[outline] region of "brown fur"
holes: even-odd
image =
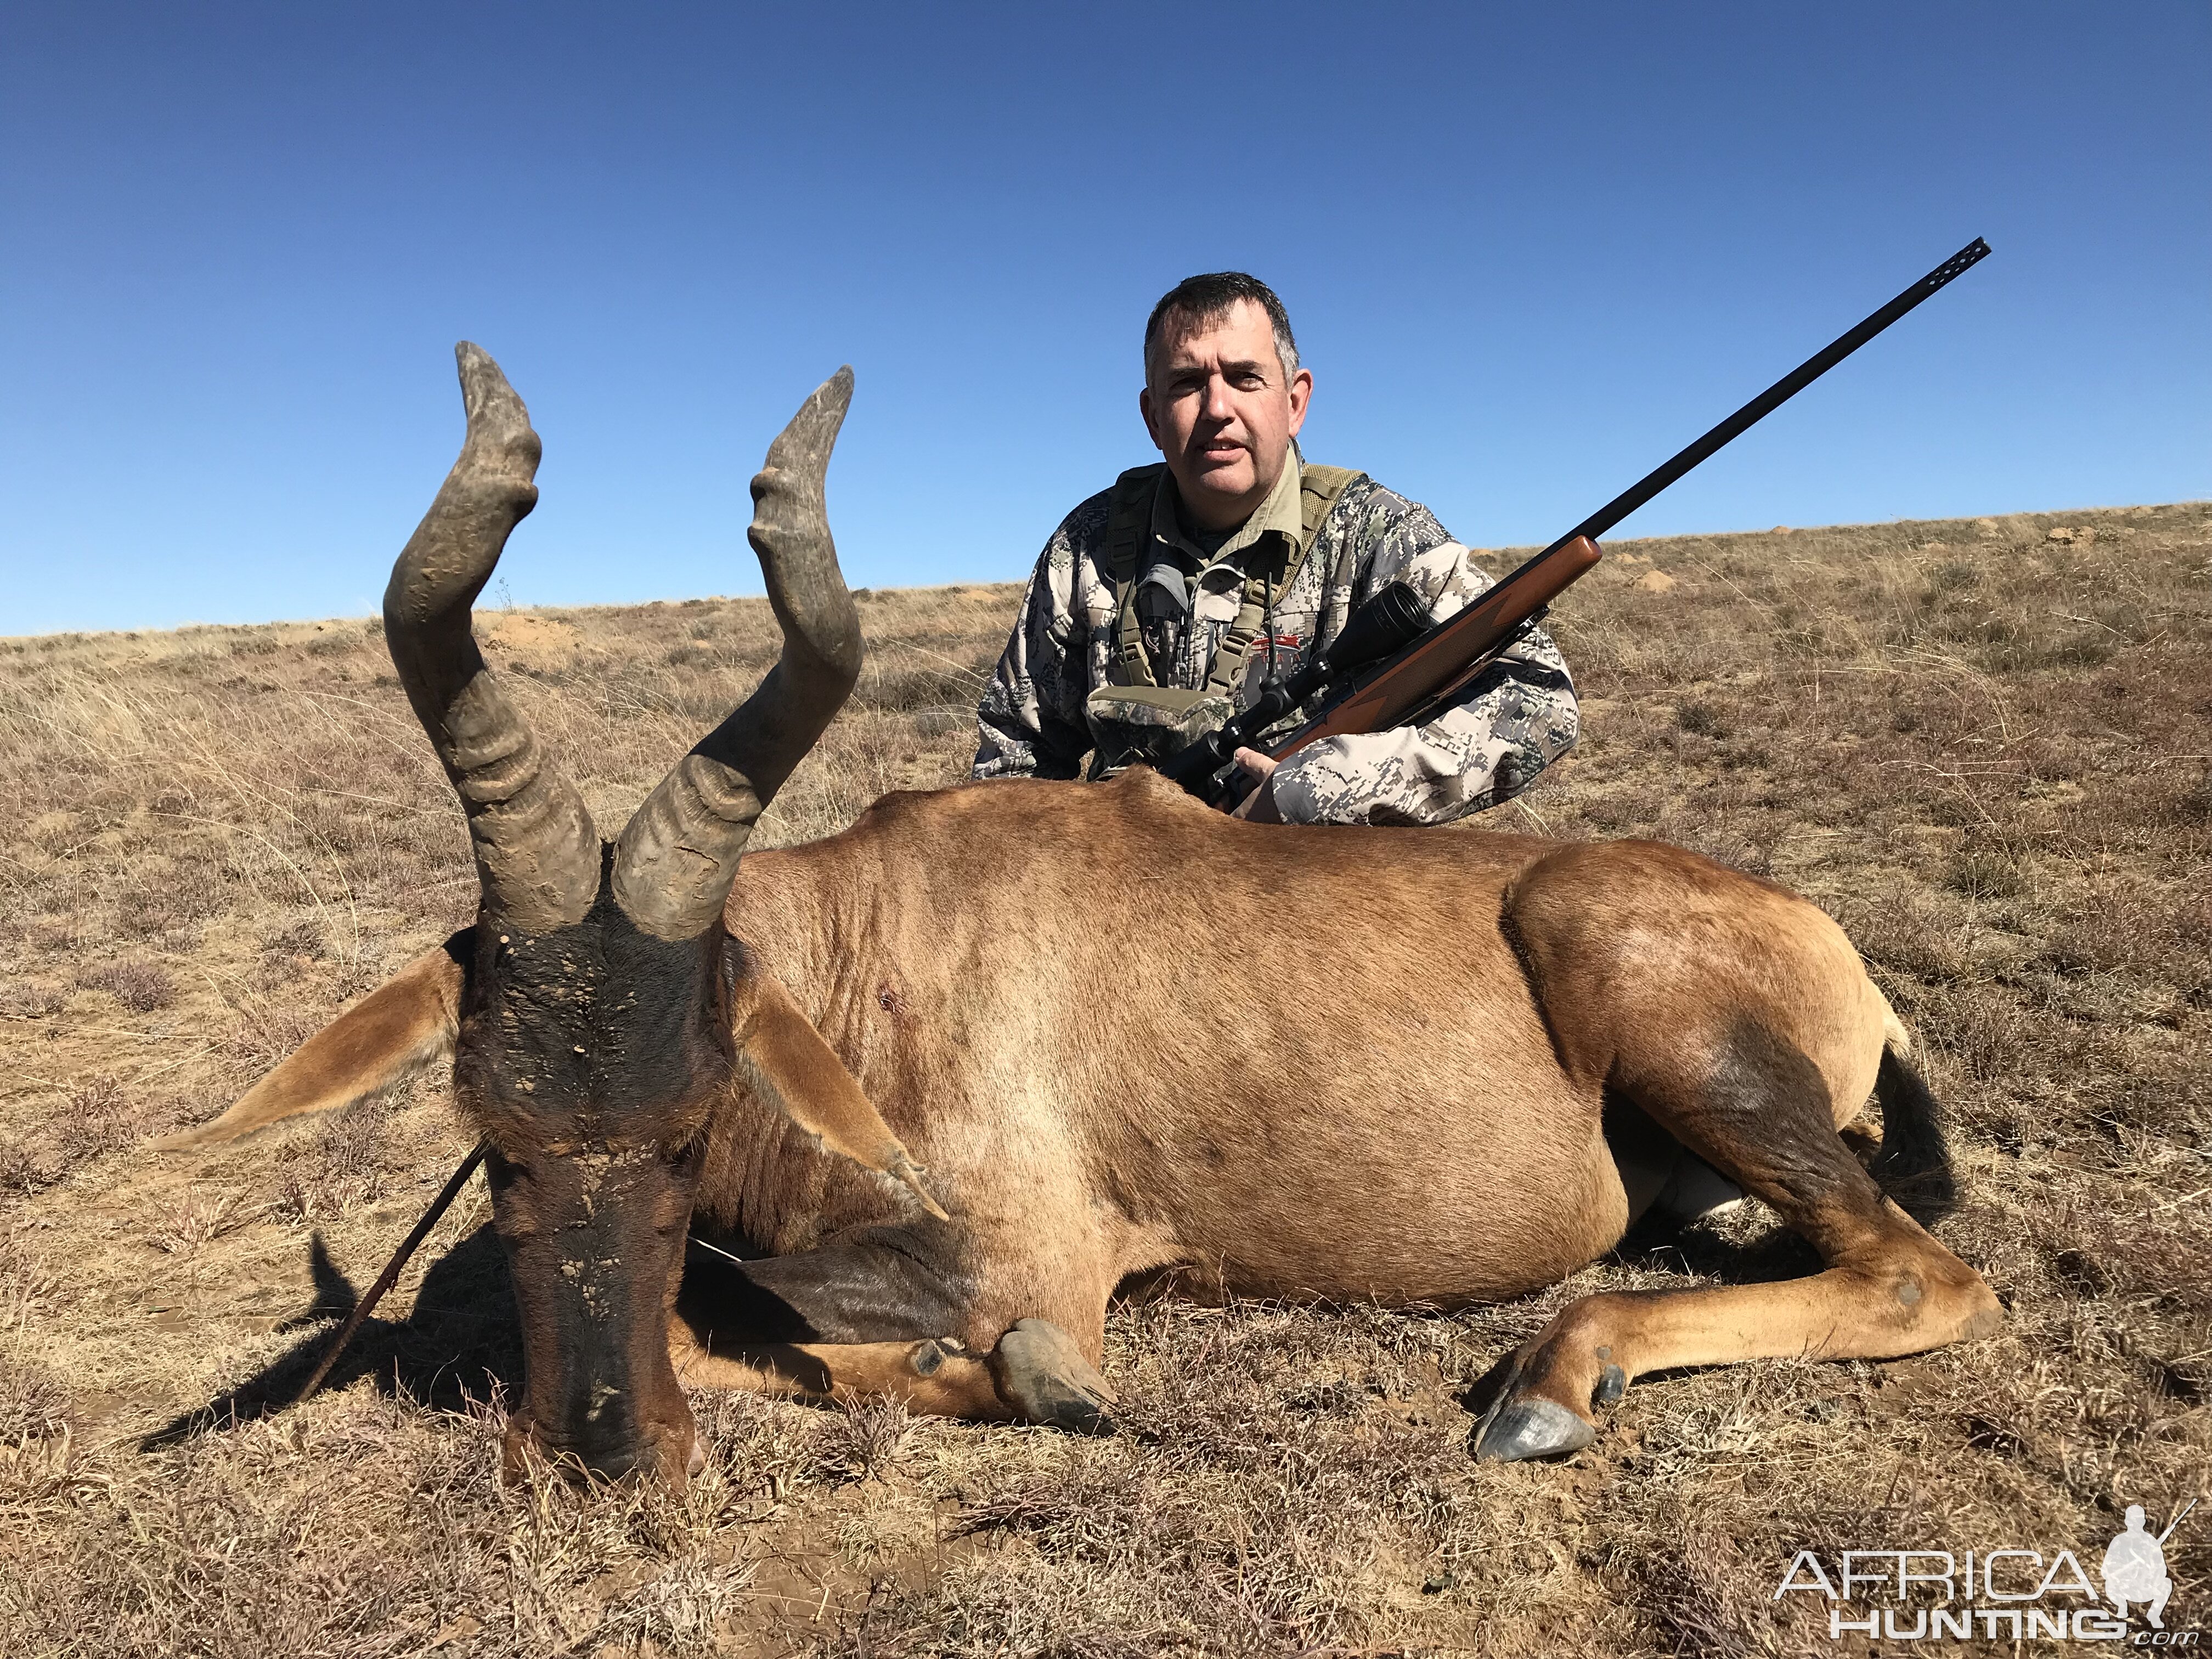
[[[1826,1251],[1910,1259],[1956,1297],[1877,1335],[1836,1316],[1860,1281],[1711,1292],[1698,1328],[1750,1322],[1766,1334],[1668,1335],[1661,1346],[1707,1362],[1764,1352],[1905,1352],[1983,1327],[1996,1304],[1978,1279],[1881,1199],[1834,1132],[1863,1107],[1894,1019],[1836,925],[1802,898],[1670,846],[1237,824],[1140,771],[1103,788],[1012,783],[885,799],[843,836],[746,860],[728,916],[917,1155],[985,1264],[959,1338],[980,1348],[1024,1314],[1063,1323],[1096,1360],[1108,1297],[1127,1277],[1175,1265],[1216,1289],[1264,1296],[1449,1305],[1516,1293],[1553,1281],[1610,1248],[1666,1171],[1626,1168],[1602,1132],[1602,1097],[1614,1087],[1708,1160],[1769,1200]],[[791,1254],[897,1212],[879,1182],[803,1151],[755,1102],[739,1099],[714,1130],[698,1205],[764,1249]],[[1800,1056],[1818,1098],[1754,1097],[1725,1121],[1697,1112],[1740,1029]],[[1656,1304],[1645,1318],[1672,1328],[1686,1304]],[[1784,1179],[1808,1161],[1829,1185]]]

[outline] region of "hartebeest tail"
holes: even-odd
[[[1879,1152],[1869,1168],[1886,1193],[1923,1224],[1930,1224],[1952,1212],[1960,1196],[1942,1106],[1912,1062],[1911,1036],[1893,1014],[1875,1087],[1875,1098],[1882,1113],[1883,1131]]]

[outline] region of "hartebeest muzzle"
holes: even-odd
[[[610,845],[603,845],[579,792],[556,768],[484,664],[472,634],[471,609],[515,526],[534,506],[539,444],[521,402],[488,355],[465,342],[457,349],[468,428],[460,457],[394,569],[384,605],[387,640],[398,674],[467,814],[482,890],[455,1034],[455,1094],[494,1149],[487,1163],[497,1231],[507,1250],[524,1328],[527,1378],[510,1434],[511,1455],[528,1439],[599,1474],[654,1472],[680,1480],[696,1456],[694,1425],[668,1358],[665,1318],[680,1271],[695,1182],[694,1148],[735,1066],[722,915],[740,854],[759,813],[841,707],[857,678],[862,649],[855,609],[839,574],[826,517],[823,474],[852,391],[849,369],[819,387],[775,443],[751,488],[757,511],[750,532],[785,640],[780,660],[746,702],[678,763]]]

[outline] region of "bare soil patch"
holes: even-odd
[[[12,1655],[372,1655],[1831,1651],[1822,1607],[1768,1598],[1796,1550],[1910,1546],[2100,1549],[2130,1502],[2165,1518],[2212,1481],[2212,1297],[2203,1261],[2211,1205],[2212,507],[2191,505],[1628,543],[1563,604],[1557,628],[1584,692],[1588,733],[1577,756],[1491,823],[1571,836],[1658,835],[1797,886],[1843,921],[1920,1041],[1953,1119],[1966,1202],[1938,1232],[1999,1290],[2011,1320],[1999,1337],[1894,1364],[1768,1363],[1640,1383],[1595,1446],[1561,1466],[1479,1468],[1468,1461],[1469,1389],[1573,1294],[1803,1273],[1810,1255],[1759,1214],[1632,1244],[1544,1295],[1460,1316],[1153,1301],[1118,1310],[1109,1338],[1125,1430],[1108,1442],[702,1395],[708,1470],[682,1498],[496,1479],[501,1402],[520,1376],[513,1315],[480,1184],[449,1214],[322,1397],[270,1413],[466,1147],[441,1077],[222,1153],[161,1159],[143,1142],[220,1108],[337,1010],[467,919],[474,890],[460,816],[396,684],[374,622],[0,641],[0,1626]],[[766,601],[710,599],[629,609],[485,615],[485,648],[603,823],[614,823],[775,657]],[[887,789],[940,787],[964,775],[975,696],[1010,623],[1018,589],[1007,585],[865,595],[871,658],[859,694],[769,815],[769,844],[831,832]],[[2179,1625],[2212,1609],[2212,1521],[2168,1543]]]

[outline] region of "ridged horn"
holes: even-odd
[[[739,857],[761,812],[831,720],[857,681],[863,650],[856,608],[839,572],[827,515],[824,482],[829,459],[852,396],[853,372],[847,366],[816,391],[770,447],[763,470],[750,483],[756,511],[749,532],[784,640],[779,659],[749,699],[678,763],[632,817],[617,842],[612,881],[616,902],[641,930],[670,940],[694,938],[718,918],[731,889]]]
[[[431,507],[397,561],[383,603],[386,641],[398,676],[465,806],[486,908],[527,932],[541,932],[580,921],[596,897],[599,871],[598,836],[580,793],[546,761],[541,746],[487,668],[471,631],[471,604],[492,573],[511,531],[537,502],[534,474],[542,450],[524,405],[489,355],[464,341],[455,349],[468,427],[461,453]]]

